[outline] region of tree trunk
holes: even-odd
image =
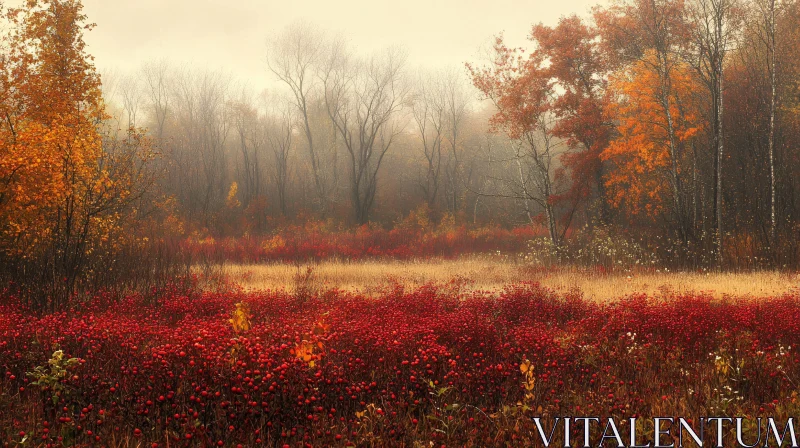
[[[777,256],[777,230],[776,207],[776,188],[775,171],[774,152],[776,103],[776,78],[775,49],[776,39],[775,6],[775,0],[770,0],[769,6],[770,22],[769,37],[768,35],[769,44],[770,84],[771,90],[770,105],[768,155],[769,155],[770,189],[770,243],[774,256]]]
[[[723,192],[722,172],[724,145],[722,123],[723,125],[723,87],[722,64],[722,58],[718,56],[717,65],[717,74],[718,78],[716,87],[717,91],[716,100],[717,104],[715,117],[717,138],[716,139],[716,194],[715,201],[717,229],[716,230],[716,240],[717,264],[719,268],[722,268],[724,256],[723,255],[723,231],[724,229],[722,220]]]

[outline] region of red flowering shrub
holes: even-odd
[[[399,226],[391,230],[376,227],[364,226],[349,231],[329,228],[313,223],[303,226],[293,226],[266,237],[225,238],[221,239],[191,237],[181,243],[181,250],[195,258],[214,261],[247,262],[282,261],[286,262],[316,260],[335,258],[351,260],[383,258],[402,259],[439,257],[450,258],[473,253],[521,253],[527,249],[527,242],[540,234],[533,227],[521,227],[510,230],[498,228],[472,230],[462,227],[433,230],[426,228]]]
[[[529,445],[538,440],[530,416],[583,415],[613,416],[621,420],[632,416],[789,415],[798,411],[794,391],[800,382],[800,297],[795,295],[759,300],[716,301],[707,297],[684,296],[665,301],[636,296],[611,304],[598,304],[574,295],[561,296],[536,284],[519,284],[496,296],[482,293],[458,294],[431,285],[407,292],[399,286],[372,298],[333,290],[302,300],[284,292],[170,293],[155,301],[134,295],[117,302],[102,293],[79,309],[37,317],[8,296],[0,309],[0,440],[12,445],[23,440],[35,446],[113,446],[131,438],[143,446],[265,446],[406,444],[418,441],[448,446]]]

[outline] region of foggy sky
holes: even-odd
[[[407,50],[409,67],[461,67],[465,61],[479,60],[481,48],[489,48],[493,36],[501,31],[513,45],[524,45],[532,24],[540,22],[552,25],[562,16],[574,13],[585,15],[598,0],[410,0],[390,2],[379,0],[298,0],[84,0],[84,11],[97,27],[85,36],[89,53],[95,56],[96,66],[102,71],[132,72],[149,60],[165,58],[176,64],[189,64],[194,67],[226,70],[258,91],[269,85],[265,59],[266,39],[294,21],[302,19],[334,33],[341,33],[360,51],[367,52],[391,45],[399,45]]]

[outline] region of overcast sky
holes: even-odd
[[[188,63],[196,67],[225,70],[259,90],[268,84],[264,56],[266,39],[295,20],[303,19],[331,32],[340,32],[359,50],[366,52],[391,45],[399,45],[406,49],[410,66],[450,66],[461,67],[465,61],[478,59],[481,48],[487,48],[495,34],[503,32],[512,44],[522,45],[533,23],[556,24],[559,17],[573,13],[586,14],[598,0],[403,0],[391,2],[376,0],[84,0],[84,13],[98,26],[85,37],[99,70],[124,72],[137,69],[144,61],[166,58],[178,64]]]

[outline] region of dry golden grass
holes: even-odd
[[[295,289],[300,282],[317,289],[338,288],[343,290],[371,292],[394,281],[409,287],[415,287],[429,282],[445,283],[455,279],[466,280],[465,289],[497,291],[509,284],[522,281],[536,281],[557,291],[568,291],[576,287],[588,298],[602,301],[616,299],[635,293],[646,293],[653,296],[690,292],[711,294],[715,297],[763,297],[783,294],[800,288],[800,277],[796,274],[772,272],[738,273],[661,273],[604,275],[575,269],[534,269],[525,264],[482,258],[467,258],[459,260],[354,262],[329,261],[298,266],[287,264],[235,265],[225,266],[223,271],[227,278],[247,289]],[[305,271],[308,267],[312,269],[310,275]]]
[[[622,297],[635,293],[645,293],[652,296],[681,294],[682,293],[705,293],[717,298],[728,296],[735,297],[751,297],[756,298],[780,295],[797,290],[800,282],[797,277],[777,272],[730,273],[659,273],[632,275],[593,275],[575,271],[553,273],[543,278],[542,283],[554,289],[566,291],[573,287],[580,289],[586,297],[598,300],[608,300]]]

